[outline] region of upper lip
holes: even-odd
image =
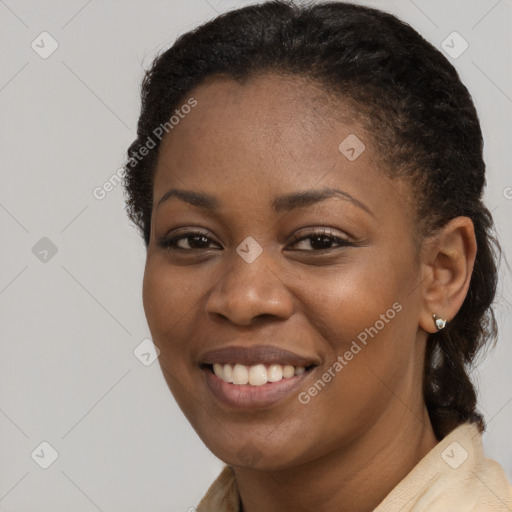
[[[303,356],[276,346],[268,345],[255,345],[249,346],[231,345],[221,348],[208,351],[202,354],[199,359],[199,364],[212,364],[216,363],[223,364],[244,364],[249,366],[259,364],[280,364],[306,367],[312,365],[319,365],[318,359]]]

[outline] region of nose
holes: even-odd
[[[281,319],[289,318],[293,311],[293,298],[284,281],[284,276],[280,276],[276,265],[272,265],[272,255],[262,253],[255,261],[248,263],[234,251],[227,265],[227,269],[210,292],[206,302],[206,314],[225,318],[235,324],[243,326],[250,326],[263,317],[275,317]]]

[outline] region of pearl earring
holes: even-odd
[[[440,330],[441,330],[445,327],[447,322],[446,321],[445,319],[439,318],[434,314],[433,315],[433,319],[437,329]]]

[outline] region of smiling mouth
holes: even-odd
[[[312,364],[308,366],[295,366],[288,364],[265,364],[247,365],[238,363],[234,364],[224,363],[226,364],[216,363],[212,364],[203,364],[201,367],[208,370],[226,383],[237,385],[245,385],[249,387],[258,387],[290,379],[308,372],[317,365]]]

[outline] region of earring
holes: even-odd
[[[433,315],[433,319],[437,329],[440,330],[441,330],[445,327],[447,322],[446,321],[445,319],[439,318],[434,314]]]

